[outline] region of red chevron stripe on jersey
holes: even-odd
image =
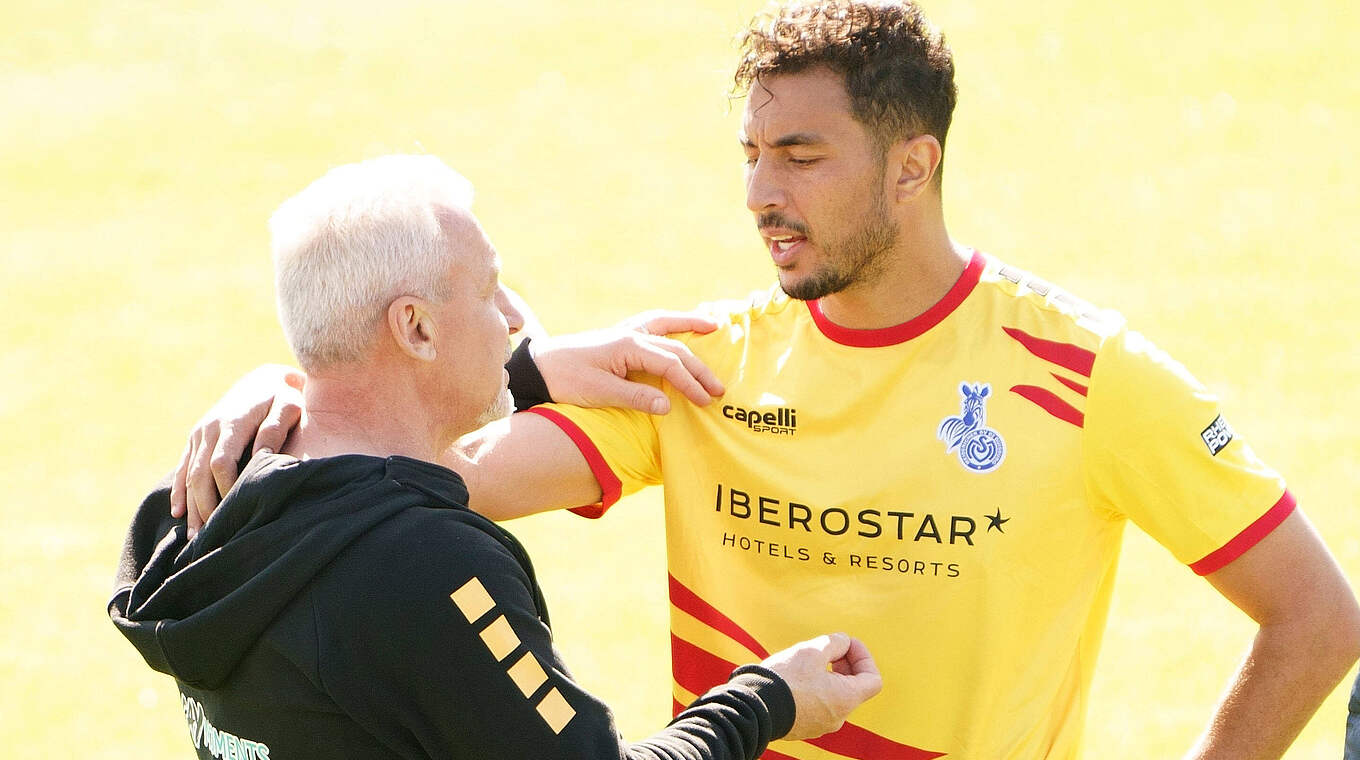
[[[753,637],[738,625],[681,583],[672,575],[668,575],[670,602],[679,609],[745,647],[749,651],[761,659],[767,658],[770,653]]]
[[[702,695],[714,686],[725,682],[737,665],[705,650],[671,633],[672,664],[673,676],[680,686],[696,695]]]
[[[891,740],[847,721],[839,731],[814,739],[804,740],[814,746],[856,760],[931,760],[946,754],[924,750]],[[701,695],[714,686],[725,682],[737,665],[672,634],[671,638],[673,675],[677,684],[692,694]],[[672,602],[675,606],[756,653],[767,652],[764,647],[736,623],[671,576],[670,581]],[[768,751],[762,756],[770,760],[797,760],[780,753]],[[679,713],[684,707],[674,701],[675,714]],[[759,654],[763,660],[769,654]]]
[[[1078,393],[1084,397],[1088,395],[1088,387],[1057,374],[1050,372],[1051,376],[1070,389]]]
[[[1002,329],[1011,337],[1018,341],[1031,353],[1040,358],[1090,378],[1095,357],[1094,352],[1075,345],[1038,338],[1016,328],[1004,327]]]
[[[1010,388],[1010,391],[1034,403],[1054,417],[1069,423],[1080,428],[1084,426],[1084,414],[1073,406],[1045,388],[1031,385],[1017,385]]]

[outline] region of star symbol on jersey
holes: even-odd
[[[999,507],[993,515],[986,515],[989,522],[986,530],[989,532],[994,529],[1004,534],[1003,524],[1009,521],[1012,518],[1002,518]]]

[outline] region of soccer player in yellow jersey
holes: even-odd
[[[778,760],[1063,759],[1076,757],[1124,526],[1133,521],[1261,626],[1191,758],[1278,758],[1357,657],[1360,613],[1347,582],[1278,476],[1236,435],[1211,392],[1114,314],[1096,309],[984,253],[954,244],[945,228],[940,193],[943,150],[955,100],[952,53],[911,3],[840,0],[779,8],[746,30],[736,82],[747,97],[741,140],[747,159],[747,202],[778,274],[779,288],[745,302],[709,306],[717,330],[677,336],[727,384],[720,401],[692,406],[668,385],[657,384],[673,401],[667,415],[546,405],[485,429],[448,458],[469,479],[474,508],[499,519],[565,506],[598,517],[625,492],[664,482],[675,701],[682,705],[725,678],[732,665],[831,627],[853,632],[878,654],[885,690],[840,731],[812,742],[776,743],[764,756]]]

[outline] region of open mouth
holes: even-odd
[[[768,240],[772,258],[775,264],[779,266],[789,266],[798,252],[806,241],[804,236],[793,234],[769,235]]]

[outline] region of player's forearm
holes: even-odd
[[[1187,756],[1187,760],[1251,760],[1281,757],[1332,689],[1346,676],[1356,659],[1360,645],[1353,599],[1335,609],[1335,620],[1320,614],[1312,619],[1262,626],[1249,652],[1197,746]]]

